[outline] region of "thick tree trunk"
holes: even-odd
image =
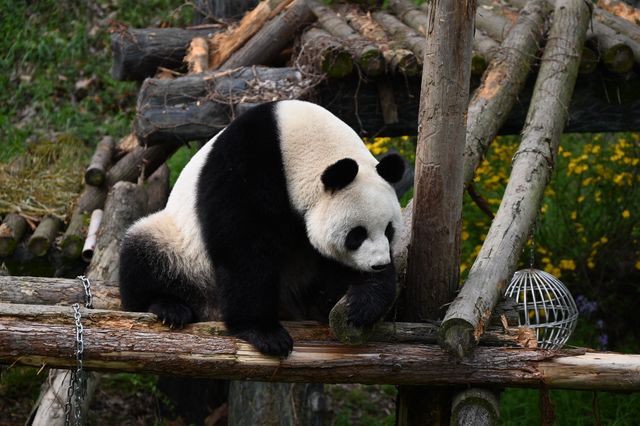
[[[440,319],[442,315],[442,307],[452,299],[458,286],[459,276],[461,219],[463,190],[462,180],[465,121],[468,102],[471,57],[476,1],[443,0],[431,2],[428,14],[421,94],[415,176],[412,230],[404,297],[400,306],[400,315],[404,320],[421,321]],[[449,422],[453,390],[413,387],[400,387],[397,400],[398,425],[429,424],[445,424]]]
[[[143,189],[137,185],[122,181],[114,186],[107,199],[105,207],[105,217],[94,256],[88,270],[87,275],[89,279],[112,281],[117,280],[120,243],[125,229],[136,219],[143,214],[146,206],[146,199]],[[49,380],[41,392],[40,404],[36,411],[32,426],[56,426],[65,424],[64,408],[69,398],[68,390],[70,382],[70,376],[67,370],[51,369],[49,373]],[[87,391],[82,400],[83,404],[82,411],[86,412],[99,378],[92,373],[87,375]],[[75,368],[75,357],[69,355],[75,354],[75,339],[69,339],[68,326],[63,328],[67,343],[72,346],[66,356],[70,364],[62,365]],[[92,291],[101,291],[94,282]],[[51,307],[37,307],[37,309],[54,309]],[[70,308],[64,308],[59,309],[73,312]],[[84,291],[82,284],[78,282],[78,286]]]
[[[4,219],[4,220],[0,226],[0,257],[10,256],[13,252],[25,233],[27,228],[27,225],[25,219],[16,213],[9,213]]]
[[[243,99],[248,102],[252,100],[270,100],[276,94],[280,94],[284,97],[297,97],[296,93],[304,91],[300,73],[293,68],[273,68],[255,67],[223,72],[205,73],[187,76],[171,80],[147,79],[143,84],[138,97],[136,118],[134,124],[136,134],[142,145],[173,144],[194,141],[208,140],[229,123],[232,116],[230,105]],[[109,183],[116,178],[109,177],[126,164],[125,157],[110,170],[108,179]],[[259,84],[264,81],[274,81],[276,87],[272,90],[262,89]],[[129,174],[127,180],[135,180],[137,173]],[[137,171],[139,162],[134,160],[135,167]],[[127,154],[137,159],[138,154]],[[168,148],[157,148],[164,152]]]
[[[43,219],[35,230],[31,237],[29,238],[28,245],[29,250],[36,256],[44,256],[49,250],[62,224],[62,221],[56,217],[50,216]]]
[[[553,24],[544,54],[520,147],[514,157],[512,172],[499,209],[480,252],[471,269],[467,281],[447,311],[442,328],[442,345],[450,352],[462,357],[472,352],[478,337],[482,334],[486,320],[496,303],[502,295],[510,277],[514,271],[531,226],[538,212],[543,193],[554,165],[561,133],[568,115],[567,106],[571,98],[578,71],[580,57],[590,14],[589,6],[582,0],[557,0]]]
[[[226,60],[219,69],[222,70],[230,70],[241,66],[258,65],[267,65],[271,61],[291,42],[294,35],[306,25],[314,20],[315,17],[304,0],[294,0],[284,12],[276,16],[268,22],[246,43]]]
[[[171,330],[159,323],[152,314],[81,309],[81,319],[84,329],[84,367],[91,370],[142,372],[185,376],[299,382],[455,385],[488,385],[538,387],[543,384],[551,388],[588,389],[639,391],[640,387],[640,355],[626,355],[611,353],[585,353],[581,351],[554,351],[488,347],[479,347],[475,353],[462,362],[452,362],[450,355],[437,346],[414,343],[372,343],[352,347],[336,343],[326,326],[310,327],[306,324],[284,324],[296,342],[293,353],[285,360],[261,355],[248,344],[223,334],[215,323],[192,324],[181,330]],[[73,328],[73,310],[69,307],[0,304],[0,358],[2,362],[38,366],[74,367],[76,361],[73,357],[75,342],[70,332]]]
[[[366,75],[375,76],[382,74],[385,70],[385,64],[383,55],[379,47],[368,41],[347,23],[344,17],[336,13],[330,8],[315,0],[306,0],[318,20],[318,22],[322,28],[341,40],[351,53],[359,67]]]
[[[183,60],[191,40],[195,37],[208,37],[220,31],[221,27],[211,27],[205,28],[183,29],[173,28],[127,29],[115,32],[111,36],[111,43],[113,58],[111,73],[114,79],[121,80],[137,80],[141,81],[156,74],[158,67],[180,70],[186,70]]]
[[[465,186],[469,184],[489,145],[507,119],[523,88],[542,41],[546,11],[544,0],[530,0],[521,12],[517,22],[507,36],[484,75],[480,86],[475,92],[468,108],[466,142],[465,141],[463,181]]]
[[[110,166],[115,148],[115,140],[110,136],[105,136],[98,144],[89,165],[86,170],[84,178],[86,184],[96,186],[102,186],[105,180],[107,170]]]

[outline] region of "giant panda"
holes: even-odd
[[[187,323],[222,318],[231,334],[247,341],[264,354],[286,357],[293,350],[292,338],[280,323],[280,319],[326,319],[331,308],[346,292],[348,321],[356,326],[372,325],[383,316],[394,302],[396,277],[391,250],[394,236],[402,225],[399,204],[391,184],[403,177],[404,163],[398,155],[389,155],[378,162],[351,128],[324,108],[308,102],[290,100],[263,104],[253,108],[238,117],[196,153],[182,171],[170,195],[165,209],[137,221],[127,231],[122,244],[119,277],[120,294],[123,308],[130,311],[148,311],[156,314],[163,323],[179,327]]]

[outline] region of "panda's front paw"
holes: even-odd
[[[230,330],[233,335],[252,344],[262,354],[275,356],[286,357],[290,354],[293,348],[293,340],[287,331],[279,323],[275,326],[267,328],[238,328],[230,327]]]
[[[373,325],[381,319],[386,312],[387,307],[382,307],[378,304],[374,303],[371,299],[352,297],[347,297],[347,322],[356,327],[364,327]]]
[[[181,302],[164,298],[157,298],[149,306],[148,311],[157,315],[158,318],[162,323],[171,327],[181,328],[185,325],[194,321],[195,317],[192,310],[187,306]]]

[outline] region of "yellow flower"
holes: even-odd
[[[596,155],[600,153],[601,148],[600,145],[594,145],[591,150],[591,153]]]
[[[546,257],[543,257],[542,260],[542,262],[546,264],[550,264],[551,260],[550,262],[550,258]]]
[[[589,269],[594,269],[595,267],[595,263],[593,259],[589,258],[587,261],[587,265]],[[640,260],[637,265],[636,263],[636,267],[640,264]],[[640,269],[639,267],[638,269]]]
[[[582,203],[585,199],[585,196],[581,196],[577,199],[578,203]]]
[[[635,264],[635,268],[640,270],[640,260],[638,260]]]
[[[602,236],[604,237],[601,237],[600,241],[602,244],[606,244],[608,242],[608,238],[606,236]]]
[[[572,260],[563,259],[562,261],[561,259],[559,266],[561,269],[572,270],[572,271],[576,269],[576,266],[574,261]]]
[[[577,213],[576,211],[572,211],[571,214],[571,218],[572,220],[576,220],[577,218]]]
[[[463,241],[466,241],[469,237],[469,232],[463,230],[461,234],[461,237]]]
[[[622,216],[624,219],[628,219],[630,216],[630,211],[626,209],[622,212]]]

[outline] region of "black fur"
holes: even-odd
[[[376,167],[379,175],[384,178],[387,182],[391,183],[395,183],[399,181],[403,176],[405,168],[404,161],[400,155],[393,153],[382,157],[380,161]]]
[[[121,258],[121,292],[124,309],[141,311],[152,310],[161,318],[177,326],[201,319],[202,304],[216,300],[223,318],[231,333],[249,342],[266,355],[288,356],[294,344],[287,331],[281,326],[279,319],[290,314],[301,320],[300,315],[313,319],[327,319],[329,310],[349,288],[349,320],[357,325],[369,325],[380,319],[393,302],[395,293],[395,274],[391,268],[379,273],[365,273],[351,270],[334,260],[322,257],[309,243],[303,220],[292,208],[289,201],[273,104],[265,104],[250,110],[233,121],[218,137],[201,171],[196,190],[196,210],[205,246],[215,268],[215,281],[207,284],[209,289],[215,289],[215,296],[203,293],[185,275],[167,279],[162,267],[164,260],[152,243],[144,240],[125,240]],[[357,171],[345,158],[342,164],[348,172],[329,182],[335,187],[337,183],[353,180]],[[313,282],[301,286],[296,281],[300,271],[313,271]],[[279,288],[286,272],[287,288]]]
[[[344,158],[326,168],[321,176],[321,180],[325,186],[325,190],[330,191],[340,190],[350,184],[355,178],[359,169],[357,162],[350,158]]]

